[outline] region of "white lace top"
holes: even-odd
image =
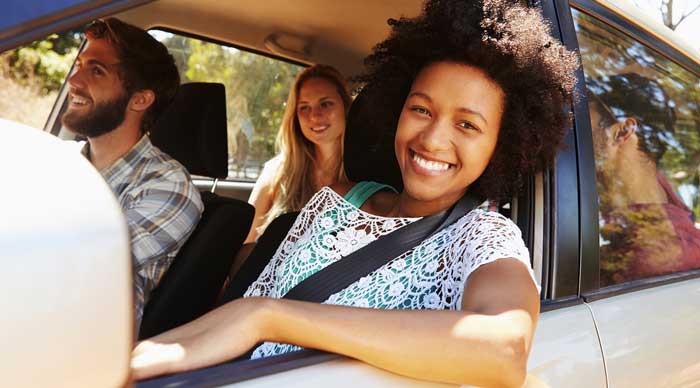
[[[510,220],[497,213],[476,209],[411,250],[399,256],[372,273],[358,280],[343,290],[330,296],[324,303],[369,308],[394,309],[460,309],[465,282],[471,273],[480,266],[501,258],[516,258],[527,266],[533,280],[537,284],[531,269],[528,251],[523,242],[519,228]],[[244,297],[259,296],[281,298],[296,285],[309,276],[376,239],[414,221],[419,218],[389,218],[365,213],[327,186],[314,195],[303,209],[271,260],[259,277],[247,290]],[[266,357],[300,349],[292,345],[266,342],[253,351],[252,358]]]

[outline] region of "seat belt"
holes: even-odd
[[[485,200],[467,193],[451,209],[425,217],[383,236],[343,258],[331,264],[300,282],[286,293],[282,298],[320,303],[326,300],[332,295],[341,291],[359,279],[373,272],[400,255],[412,249],[439,231],[452,224],[478,206]]]

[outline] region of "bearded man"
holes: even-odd
[[[147,132],[175,95],[179,85],[179,75],[173,59],[164,46],[145,31],[112,18],[95,21],[85,31],[87,42],[77,59],[74,69],[68,80],[69,88],[69,107],[62,117],[63,126],[87,138],[87,143],[82,151],[111,187],[123,209],[130,234],[134,273],[135,327],[139,328],[144,308],[149,296],[200,219],[203,207],[199,193],[192,183],[189,174],[183,166],[151,144]]]

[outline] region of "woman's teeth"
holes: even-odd
[[[448,163],[434,161],[430,161],[420,157],[418,154],[414,153],[413,156],[413,160],[420,166],[428,170],[435,171],[443,171],[447,170],[451,165]]]
[[[323,125],[325,126],[321,126],[311,127],[311,130],[317,132],[323,131],[330,127],[328,126],[330,125]]]

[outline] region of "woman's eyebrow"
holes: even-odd
[[[478,116],[479,117],[483,120],[486,125],[488,125],[488,121],[485,118],[480,112],[465,107],[461,107],[457,109],[459,110],[457,111],[461,112]]]
[[[418,91],[413,91],[415,92],[411,92],[408,97],[420,97],[425,99],[429,101],[430,102],[432,102],[432,99],[426,94],[422,92]]]
[[[320,98],[319,97],[318,101],[322,101],[330,99],[332,99],[332,96],[324,96]],[[298,103],[300,104],[305,103],[310,103],[306,100],[300,99]]]

